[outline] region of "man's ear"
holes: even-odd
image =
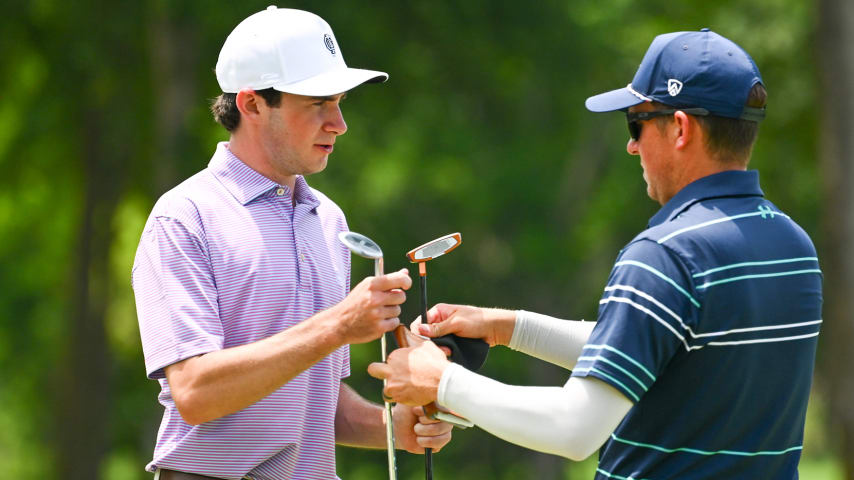
[[[674,115],[673,129],[672,133],[674,136],[674,145],[677,150],[683,150],[694,141],[697,136],[699,126],[696,119],[681,111],[677,111]]]
[[[257,95],[253,89],[241,89],[236,96],[236,105],[241,114],[242,118],[250,122],[257,118],[260,113],[260,103],[264,101]]]

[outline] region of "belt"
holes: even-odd
[[[165,469],[158,469],[155,479],[162,480],[223,480],[219,478],[177,471]],[[252,480],[248,476],[244,479]]]

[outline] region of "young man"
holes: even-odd
[[[162,480],[199,478],[256,479],[336,479],[334,444],[380,448],[386,445],[382,408],[364,399],[340,381],[349,374],[349,344],[372,341],[399,324],[398,315],[411,281],[406,270],[362,281],[349,292],[350,253],[338,240],[337,233],[348,230],[343,213],[328,197],[309,187],[303,176],[323,171],[337,137],[347,130],[339,105],[346,91],[362,83],[384,81],[386,73],[348,68],[328,23],[308,12],[271,7],[242,21],[224,42],[215,71],[223,92],[212,108],[216,119],[230,132],[230,141],[219,144],[208,167],[162,196],[153,209],[140,240],[132,275],[148,377],[158,380],[162,388],[159,399],[165,410],[152,462],[146,467]],[[450,440],[450,426],[417,416],[422,411],[400,405],[393,411],[398,447],[417,453],[428,447],[439,449]]]
[[[589,98],[585,106],[594,112],[625,110],[631,136],[626,150],[640,157],[649,196],[663,206],[645,229],[620,252],[601,300],[597,323],[564,321],[532,313],[439,304],[428,313],[428,325],[412,325],[428,337],[452,333],[506,345],[573,370],[565,387],[520,387],[501,384],[449,363],[432,343],[392,352],[386,364],[371,364],[371,374],[389,380],[385,393],[401,403],[420,404],[434,400],[498,436],[527,447],[580,460],[601,448],[596,479],[715,479],[796,478],[821,316],[821,275],[815,250],[806,232],[762,195],[757,172],[746,169],[764,110],[766,94],[758,69],[748,54],[732,42],[706,29],[660,35],[653,41],[629,86]]]

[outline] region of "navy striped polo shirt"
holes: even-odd
[[[572,375],[591,376],[611,384],[635,404],[601,449],[596,479],[662,480],[667,479],[796,479],[821,318],[822,276],[814,245],[802,228],[763,196],[756,171],[727,171],[700,179],[685,187],[652,218],[648,227],[620,252],[600,302],[598,321]]]

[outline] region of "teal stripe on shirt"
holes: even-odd
[[[729,455],[749,457],[760,456],[770,456],[783,455],[795,451],[802,450],[803,446],[796,446],[777,451],[767,451],[749,452],[729,450],[708,451],[686,447],[672,448],[668,448],[656,445],[632,441],[620,438],[612,433],[611,438],[618,442],[633,446],[653,449],[661,452],[668,453],[684,452],[707,456],[718,455]]]
[[[592,372],[596,373],[613,382],[617,385],[622,388],[624,392],[628,394],[637,402],[639,401],[639,396],[630,388],[622,382],[616,378],[600,370],[590,367],[588,368],[577,368],[573,370],[582,373],[588,372]]]
[[[760,274],[743,275],[735,277],[731,277],[705,283],[696,287],[698,289],[706,289],[713,286],[732,282],[750,279],[776,277],[812,273],[822,273],[820,269],[807,269],[803,270],[800,270]]]
[[[600,355],[594,357],[586,356],[582,356],[578,357],[578,362],[585,361],[594,361],[599,360],[608,364],[612,366],[617,369],[625,375],[633,380],[646,392],[648,388],[643,382],[634,375],[627,370],[616,363]]]
[[[597,467],[596,472],[600,473],[604,475],[609,478],[613,478],[619,480],[651,480],[649,479],[641,479],[629,476],[630,477],[626,477],[611,473]]]
[[[586,344],[582,350],[590,348],[593,349],[602,349],[610,351],[619,355],[629,361],[640,369],[654,382],[656,378],[651,372],[635,359],[616,348],[603,344]]]
[[[615,267],[627,265],[636,266],[644,269],[652,273],[670,284],[689,299],[697,308],[701,307],[700,303],[682,287],[669,277],[664,274],[653,267],[644,263],[632,260],[625,260],[615,263]]]
[[[748,217],[761,216],[765,219],[765,215],[769,215],[773,218],[774,215],[778,215],[790,219],[790,217],[782,212],[766,210],[762,210],[760,205],[760,210],[757,212],[753,212],[731,216],[715,219],[680,229],[658,240],[657,243],[661,244],[683,233],[708,226],[716,224]]]
[[[776,264],[800,262],[812,261],[816,262],[818,261],[817,257],[802,257],[798,258],[793,258],[768,261],[744,262],[713,268],[704,272],[698,273],[693,275],[693,279],[704,276],[720,271],[742,267],[755,266],[776,265]]]

